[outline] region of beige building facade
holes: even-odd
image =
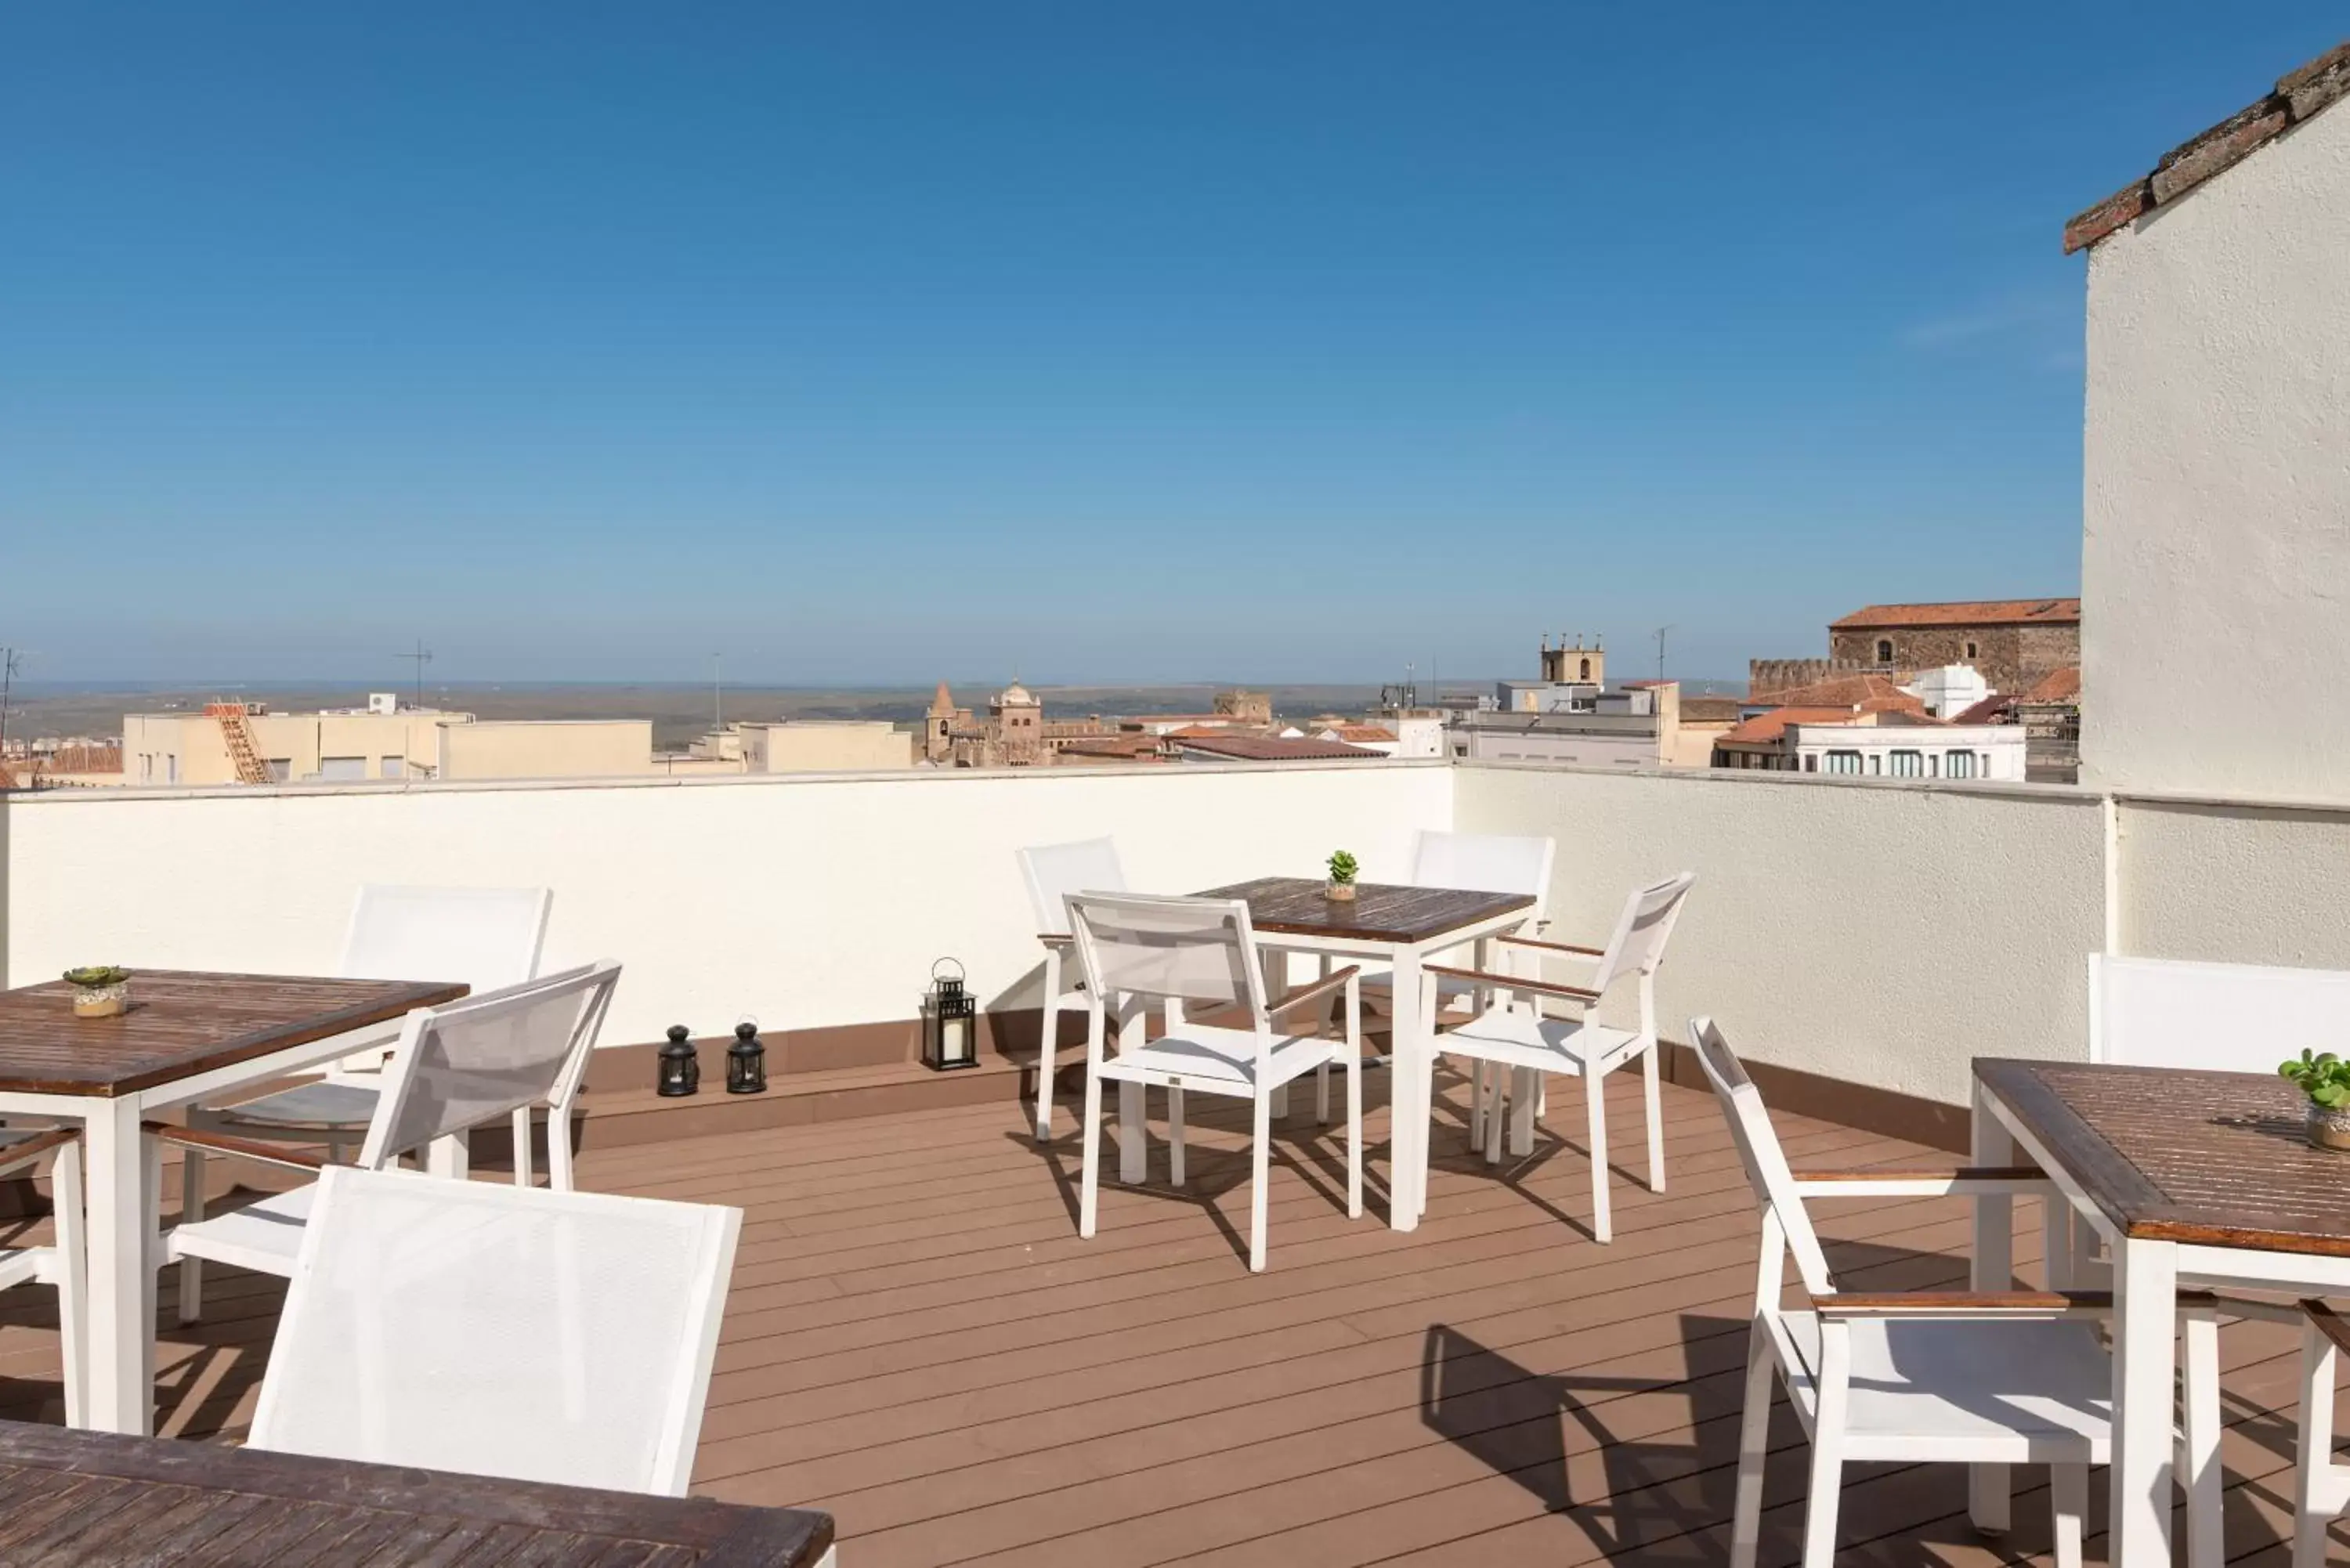
[[[768,723],[741,724],[743,769],[747,773],[763,774],[889,770],[910,767],[915,760],[915,735],[885,721],[793,720]]]

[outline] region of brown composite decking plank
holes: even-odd
[[[1061,1137],[1039,1152],[1012,1103],[586,1152],[582,1187],[738,1203],[750,1210],[697,1465],[697,1490],[731,1500],[837,1510],[844,1563],[865,1568],[985,1561],[1103,1568],[1160,1563],[1597,1563],[1622,1542],[1617,1562],[1721,1562],[1758,1223],[1710,1096],[1666,1087],[1669,1191],[1645,1191],[1637,1083],[1609,1085],[1618,1241],[1599,1248],[1571,1227],[1589,1207],[1578,1090],[1561,1084],[1544,1134],[1570,1142],[1507,1185],[1462,1147],[1461,1080],[1446,1074],[1428,1216],[1409,1236],[1384,1229],[1384,1107],[1370,1115],[1369,1215],[1350,1222],[1332,1201],[1333,1173],[1274,1165],[1269,1272],[1253,1277],[1207,1207],[1153,1189],[1122,1189],[1106,1145],[1101,1234],[1080,1241],[1053,1174],[1077,1168],[1067,1096],[1056,1108]],[[2013,1555],[1976,1542],[1963,1521],[1964,1484],[1951,1467],[1855,1467],[1841,1563],[1964,1567],[2045,1559],[2045,1495],[2033,1471],[2018,1469]],[[2283,1352],[2247,1364],[2269,1325],[2227,1327],[2230,1554],[2272,1557],[2296,1363]],[[1965,1200],[1823,1199],[1814,1209],[1838,1269],[1875,1289],[1930,1289],[1960,1280],[1971,1226]],[[283,1286],[221,1268],[202,1325],[164,1325],[167,1421],[185,1389],[212,1387],[202,1419],[234,1423],[250,1407]],[[1238,1125],[1193,1096],[1193,1176],[1229,1225],[1246,1231]],[[1783,1116],[1780,1133],[1803,1165],[1892,1167],[1938,1156],[1859,1130]],[[1771,1463],[1765,1562],[1790,1562],[1800,1520],[1804,1446],[1783,1413]],[[0,1319],[0,1366],[52,1376],[53,1331],[14,1314]],[[1422,1405],[1422,1365],[1434,1324],[1463,1342],[1446,1350],[1441,1406]],[[2033,1275],[2041,1228],[2029,1203],[2017,1214],[2018,1270]],[[473,1540],[375,1563],[462,1561]],[[1284,1143],[1307,1136],[1311,1107],[1303,1089]],[[1164,1182],[1163,1118],[1152,1125],[1153,1181]]]
[[[1229,1394],[1208,1406],[1189,1399],[1199,1384],[1186,1383],[1149,1402],[1097,1401],[1077,1408],[1128,1422],[1124,1430],[1091,1433],[1082,1446],[1047,1449],[935,1473],[897,1453],[850,1456],[839,1466],[795,1467],[775,1477],[785,1493],[822,1497],[863,1530],[954,1514],[960,1534],[983,1528],[979,1515],[1038,1487],[1069,1489],[1106,1477],[1147,1474],[1153,1497],[1181,1498],[1192,1472],[1200,1472],[1207,1496],[1218,1490],[1211,1473],[1245,1446],[1260,1445],[1267,1475],[1289,1467],[1336,1468],[1431,1441],[1419,1423],[1391,1418],[1418,1408],[1423,1378],[1388,1347],[1372,1346],[1380,1354],[1380,1372],[1316,1386],[1302,1364],[1276,1365],[1254,1375],[1198,1380],[1228,1385]],[[1517,1397],[1523,1372],[1511,1358],[1538,1353],[1546,1366],[1580,1355],[1568,1379],[1598,1379],[1586,1397],[1595,1405],[1617,1397],[1610,1389],[1665,1384],[1696,1375],[1674,1363],[1685,1354],[1742,1367],[1745,1303],[1751,1299],[1751,1267],[1722,1272],[1745,1277],[1746,1289],[1721,1281],[1733,1293],[1674,1314],[1664,1292],[1628,1292],[1588,1327],[1523,1344],[1476,1328],[1445,1331],[1484,1348],[1475,1362],[1454,1362],[1447,1372],[1447,1431],[1460,1438],[1507,1421],[1486,1407]],[[970,1447],[987,1456],[1017,1446],[1049,1417],[997,1424]],[[1712,1318],[1721,1330],[1711,1338],[1685,1345],[1674,1326],[1694,1314]],[[1937,1283],[1955,1267],[1943,1259],[1914,1282]],[[860,1458],[868,1469],[860,1490],[847,1462]],[[1218,1420],[1197,1419],[1207,1407],[1220,1411]],[[1070,1505],[1076,1495],[1064,1489],[1058,1501]],[[891,1478],[876,1488],[876,1472]]]
[[[1463,1360],[1448,1362],[1440,1435],[1417,1417],[1423,1379],[1413,1376],[1347,1417],[1335,1410],[1304,1427],[1292,1423],[1311,1398],[1275,1397],[1212,1423],[1218,1441],[1179,1461],[1131,1466],[1107,1485],[1072,1475],[1055,1496],[1055,1523],[1093,1522],[1070,1550],[1108,1564],[1126,1563],[1123,1524],[1139,1513],[1152,1513],[1159,1525],[1146,1538],[1154,1551],[1191,1532],[1237,1529],[1242,1539],[1264,1532],[1263,1510],[1284,1510],[1283,1528],[1326,1510],[1348,1511],[1428,1489],[1451,1467],[1453,1480],[1476,1478],[1510,1440],[1513,1426],[1549,1411],[1554,1445],[1561,1391],[1574,1392],[1579,1406],[1617,1410],[1616,1401],[1645,1389],[1671,1389],[1665,1425],[1678,1428],[1689,1420],[1685,1386],[1700,1376],[1723,1373],[1731,1399],[1738,1395],[1745,1347],[1743,1316],[1707,1320],[1710,1335],[1691,1342],[1674,1331],[1673,1303],[1650,1292],[1616,1334],[1591,1329],[1577,1347],[1595,1356],[1623,1345],[1632,1353],[1529,1383],[1507,1351],[1485,1349],[1482,1335],[1445,1331],[1461,1345]],[[1002,1531],[1034,1531],[1014,1508],[983,1506],[925,1530],[891,1532],[859,1539],[860,1559],[909,1563]],[[1940,1283],[1964,1266],[1941,1258],[1908,1261],[1918,1284]],[[846,1521],[865,1522],[864,1493],[826,1494]],[[1194,1509],[1226,1497],[1256,1506],[1238,1511]],[[1295,1490],[1279,1483],[1306,1480],[1326,1471],[1328,1484]],[[994,1542],[1009,1551],[1022,1536]]]
[[[159,1522],[152,1538],[140,1543],[140,1551],[126,1560],[126,1568],[160,1568],[189,1562],[207,1542],[235,1530],[266,1501],[250,1493],[226,1497],[199,1496],[187,1509]]]

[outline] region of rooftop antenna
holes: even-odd
[[[421,680],[423,667],[432,659],[432,654],[419,639],[413,652],[400,654],[393,657],[400,659],[413,661],[415,666],[413,707],[421,710],[423,706],[421,699]]]
[[[5,766],[5,746],[9,704],[14,677],[19,667],[20,652],[13,648],[0,649],[0,766]]]
[[[1668,625],[1657,628],[1655,634],[1658,643],[1658,679],[1660,685],[1665,681],[1666,658],[1666,640],[1669,633],[1678,628],[1674,625]]]

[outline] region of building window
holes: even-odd
[[[404,777],[405,759],[400,756],[383,756],[380,762],[380,777],[389,779]]]
[[[1844,750],[1826,752],[1825,772],[1835,774],[1859,774],[1862,771],[1861,754],[1858,751]]]
[[[140,758],[140,778],[141,784],[151,783],[153,757],[152,753],[142,753]]]
[[[266,759],[265,767],[271,782],[289,782],[291,775],[291,759],[286,758]]]
[[[166,755],[167,784],[176,785],[179,781],[179,758],[175,753]]]
[[[1924,775],[1924,757],[1921,752],[1911,750],[1895,750],[1890,753],[1888,773],[1896,777],[1919,777]]]
[[[1890,664],[1895,657],[1893,642],[1889,639],[1879,639],[1877,643],[1877,661],[1883,664]]]
[[[1817,771],[1818,759],[1816,754],[1804,756],[1803,761],[1803,771],[1809,773],[1814,773]]]
[[[362,756],[337,757],[321,757],[319,776],[324,780],[343,782],[365,780],[367,774],[367,759]]]
[[[1587,658],[1580,660],[1579,667],[1579,679],[1587,681],[1591,677],[1591,662]]]
[[[1978,644],[1973,640],[1967,640],[1964,644],[1964,657],[1970,661],[1978,657]]]
[[[1975,756],[1971,752],[1953,751],[1947,753],[1946,767],[1947,776],[1956,780],[1976,777]]]
[[[1867,773],[1871,775],[1878,775],[1883,772],[1882,764],[1883,759],[1881,753],[1871,753],[1866,755]]]

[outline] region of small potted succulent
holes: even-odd
[[[1348,852],[1341,850],[1332,854],[1327,862],[1328,881],[1325,897],[1335,901],[1353,901],[1357,897],[1357,879],[1359,869],[1358,861]]]
[[[2305,1049],[2299,1060],[2289,1060],[2279,1066],[2280,1075],[2294,1083],[2307,1096],[2307,1137],[2314,1147],[2350,1153],[2350,1063],[2331,1053],[2314,1054]]]
[[[120,1015],[127,1010],[129,996],[129,971],[117,966],[86,966],[65,971],[63,978],[72,988],[72,1008],[77,1018],[105,1018]]]

